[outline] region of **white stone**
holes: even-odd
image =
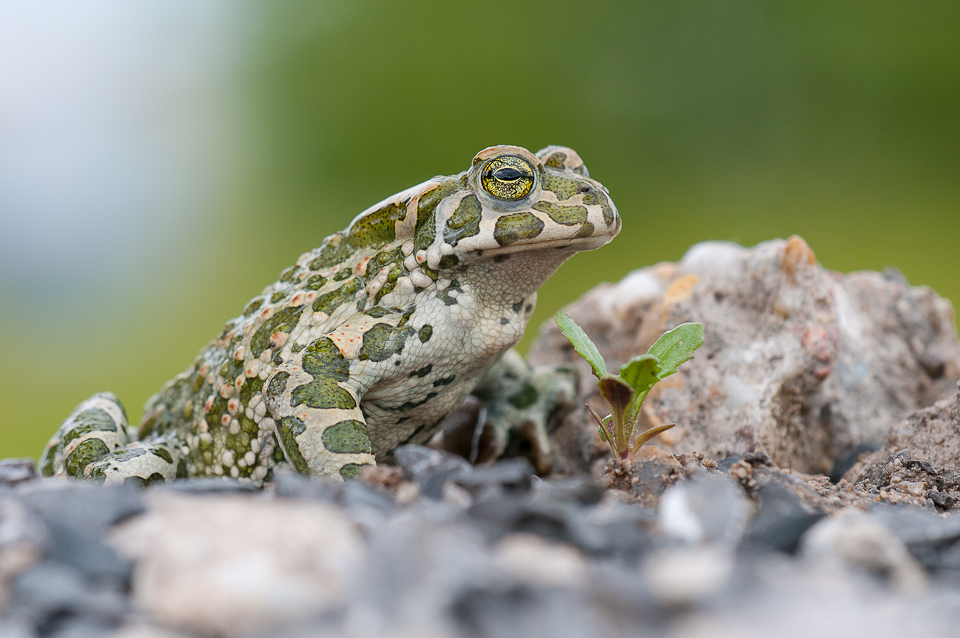
[[[572,546],[548,541],[539,536],[523,533],[512,533],[501,539],[494,550],[495,560],[498,567],[520,581],[534,585],[546,587],[575,587],[584,583],[587,578],[587,564],[582,554]]]
[[[118,527],[112,537],[112,544],[125,556],[134,561],[133,596],[137,606],[160,624],[181,627],[192,632],[227,636],[246,635],[294,624],[343,604],[350,585],[350,577],[363,557],[363,545],[356,527],[336,508],[327,504],[254,500],[249,498],[175,495],[148,492],[149,512]]]

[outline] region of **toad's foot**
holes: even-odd
[[[46,446],[38,464],[43,476],[66,476],[96,480],[107,483],[130,483],[145,485],[185,477],[186,471],[179,444],[171,437],[159,437],[148,442],[140,442],[130,433],[124,408],[113,393],[100,393],[81,403],[61,426]]]
[[[574,406],[579,375],[574,368],[565,366],[542,366],[532,369],[515,350],[510,350],[492,367],[488,370],[473,393],[473,399],[449,419],[443,430],[443,449],[462,455],[475,463],[490,462],[502,456],[525,456],[531,461],[539,475],[550,473],[552,465],[549,433]]]

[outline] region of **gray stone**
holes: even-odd
[[[498,485],[510,490],[526,491],[531,487],[534,474],[534,469],[526,458],[514,458],[499,461],[491,465],[472,468],[471,471],[454,475],[452,480],[458,485],[474,492],[492,485]]]
[[[47,530],[45,548],[48,558],[64,562],[79,569],[87,576],[119,588],[125,587],[130,575],[130,565],[103,542],[106,531],[111,525],[143,511],[143,506],[137,489],[131,486],[104,487],[99,485],[56,481],[26,483],[15,491],[17,495],[31,511],[43,521]]]
[[[820,511],[810,511],[804,507],[799,497],[793,489],[777,481],[769,480],[757,488],[755,495],[759,502],[757,512],[747,529],[745,544],[752,547],[760,546],[783,552],[792,553],[797,549],[800,539],[805,531],[824,516]]]
[[[19,618],[0,618],[0,636],[7,638],[34,638],[37,634],[34,629],[33,624],[25,619]]]
[[[49,634],[50,638],[100,638],[112,633],[115,628],[114,625],[95,622],[83,619],[78,619],[65,622],[54,632]]]
[[[658,516],[658,525],[667,535],[689,543],[704,543],[736,548],[744,532],[748,511],[746,501],[739,486],[723,475],[706,475],[679,482],[665,492],[660,501]]]
[[[294,499],[307,499],[333,503],[341,501],[345,484],[344,482],[324,479],[313,479],[292,471],[287,472],[278,472],[268,487],[278,497]]]
[[[184,479],[162,483],[152,487],[155,489],[173,491],[188,494],[223,494],[253,492],[259,492],[258,488],[251,483],[243,483],[235,479],[224,477],[204,477]]]
[[[473,635],[494,638],[516,636],[554,636],[558,638],[599,638],[609,636],[613,628],[607,624],[601,610],[591,605],[576,591],[513,586],[500,588],[486,588],[476,587],[465,590],[453,604],[451,612],[460,635]]]
[[[806,559],[824,564],[828,567],[846,567],[858,569],[863,573],[875,575],[888,582],[901,592],[914,595],[924,593],[928,583],[925,572],[909,552],[905,544],[883,523],[853,508],[849,508],[822,520],[808,530],[801,540],[800,552]]]
[[[471,473],[471,465],[462,457],[449,453],[414,445],[404,445],[397,448],[394,452],[397,462],[403,469],[407,476],[417,482],[422,496],[438,500],[443,498],[443,487],[447,480]]]
[[[79,482],[46,481],[21,486],[16,492],[26,505],[46,521],[54,521],[71,527],[84,534],[100,535],[107,527],[144,511],[139,489],[132,486],[106,486]]]
[[[86,580],[78,569],[60,562],[46,561],[36,565],[16,578],[13,584],[12,596],[15,606],[28,608],[32,617],[40,619],[57,612],[79,612],[83,607],[86,597]]]
[[[0,460],[0,485],[4,485],[11,486],[31,481],[38,478],[36,471],[36,463],[34,459],[30,458],[18,459],[10,458]]]

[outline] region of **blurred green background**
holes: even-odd
[[[661,260],[678,260],[692,243],[712,238],[748,244],[797,233],[805,237],[824,266],[841,271],[897,266],[915,285],[928,285],[952,300],[960,300],[960,2],[596,1],[454,3],[441,1],[210,3],[202,10],[185,1],[136,3],[136,7],[103,0],[67,10],[65,3],[43,3],[45,13],[0,9],[0,41],[7,35],[0,81],[33,88],[0,99],[0,236],[0,268],[0,456],[34,456],[77,403],[96,391],[114,390],[134,421],[148,396],[189,364],[199,348],[285,267],[368,205],[427,178],[465,170],[476,151],[493,144],[572,145],[611,192],[623,216],[623,232],[610,247],[574,258],[544,286],[525,344],[538,324],[595,284]],[[77,82],[78,69],[99,80]],[[4,107],[22,119],[3,122]]]

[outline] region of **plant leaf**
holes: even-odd
[[[676,372],[681,364],[693,358],[693,352],[704,343],[704,327],[702,323],[683,323],[662,335],[647,352],[657,357],[661,365],[660,380]]]
[[[661,365],[659,359],[654,355],[648,353],[635,357],[625,364],[620,367],[620,377],[625,381],[639,394],[645,390],[648,391],[659,380],[661,371]]]
[[[661,433],[672,428],[677,424],[672,424],[663,425],[649,429],[640,435],[635,442],[631,450],[631,454],[636,453],[644,443]]]
[[[630,408],[635,394],[632,388],[618,376],[608,374],[603,376],[599,381],[598,386],[601,395],[607,402],[611,408],[613,425],[612,432],[614,441],[612,446],[616,454],[624,459],[629,450],[629,439],[633,432],[633,424],[627,422],[626,413]]]
[[[600,379],[607,374],[605,362],[597,347],[581,328],[568,316],[561,312],[557,312],[555,320],[565,337],[569,340],[576,350],[591,366],[595,375]]]
[[[661,369],[660,363],[656,356],[649,354],[644,354],[632,359],[620,368],[620,375],[634,390],[635,394],[628,408],[626,417],[629,424],[635,424],[643,401],[654,385],[659,381]]]
[[[612,419],[612,415],[601,418],[589,404],[584,405],[593,416],[598,423],[599,427],[598,431],[601,439],[613,448],[613,442],[611,434],[608,428],[608,422]]]

